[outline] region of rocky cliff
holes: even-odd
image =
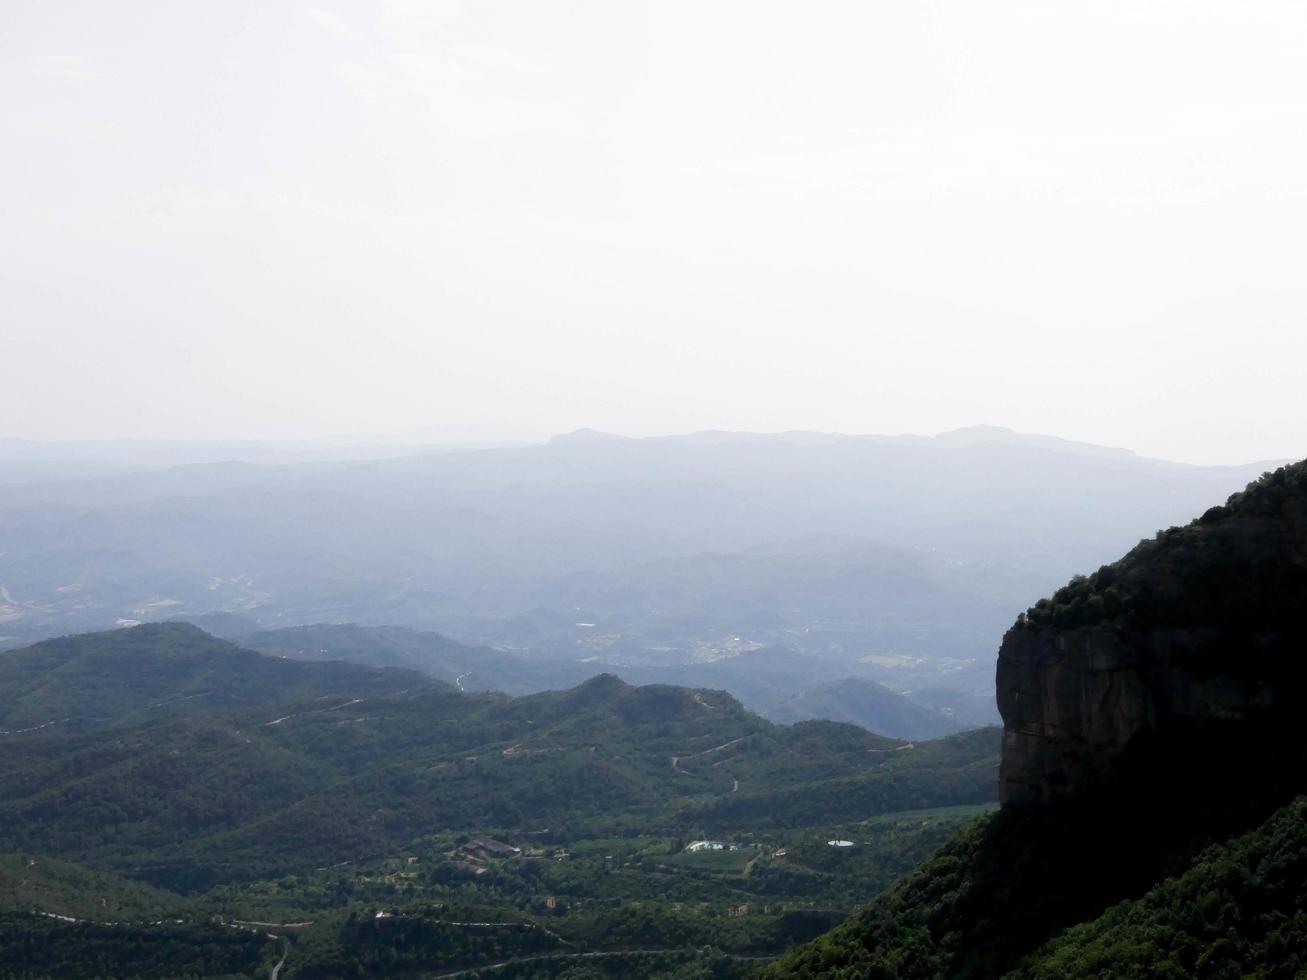
[[[1003,638],[997,669],[997,699],[1005,725],[1000,796],[1010,802],[1042,802],[1078,795],[1103,785],[1136,779],[1151,786],[1199,776],[1215,789],[1243,780],[1296,779],[1302,767],[1307,717],[1307,462],[1268,475],[1187,526],[1159,533],[1121,560],[1071,584],[1025,613]]]
[[[768,980],[792,977],[1128,977],[1305,976],[1307,924],[1297,829],[1305,803],[1288,805],[1307,785],[1307,462],[1272,473],[1186,527],[1163,531],[1117,562],[1070,584],[1024,613],[1003,639],[998,668],[998,702],[1005,724],[1001,791],[1007,805],[963,831],[920,869],[824,939],[788,954],[767,973]],[[1249,833],[1221,856],[1212,846]]]

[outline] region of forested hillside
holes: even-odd
[[[467,693],[402,670],[269,658],[214,640],[189,625],[170,624],[60,640],[9,655],[9,718],[64,708],[67,720],[0,733],[0,910],[9,910],[0,963],[32,962],[32,977],[163,976],[266,970],[287,952],[283,976],[319,977],[471,966],[508,958],[534,969],[565,969],[572,958],[601,951],[640,971],[706,967],[734,972],[827,929],[921,860],[957,826],[993,805],[998,731],[985,729],[933,742],[909,743],[830,721],[780,726],[753,715],[724,691],[630,685],[604,674],[572,689],[520,697]],[[138,956],[140,944],[158,939],[166,954]]]
[[[421,834],[454,827],[619,832],[624,826],[656,827],[671,833],[832,823],[898,809],[983,802],[993,797],[993,730],[915,747],[830,722],[778,727],[751,715],[726,694],[661,687],[634,688],[603,675],[573,690],[516,699],[434,688],[406,694],[353,696],[353,691],[236,712],[155,721],[115,730],[112,738],[44,730],[6,736],[13,748],[0,763],[0,849],[88,856],[169,887],[191,889],[234,878],[255,878],[388,853]]]
[[[1013,975],[1021,980],[1110,976],[1124,978],[1223,976],[1299,977],[1307,967],[1307,798],[1299,798],[1254,830],[1202,852],[1183,875],[1163,881],[1140,898],[1118,904],[1093,921],[1067,930],[1027,959]]]
[[[131,629],[64,637],[0,655],[0,729],[10,735],[45,728],[66,732],[172,717],[204,714],[251,705],[298,701],[344,693],[359,697],[440,685],[430,678],[407,670],[377,670],[344,663],[302,664],[263,656],[208,635],[187,623],[146,624]]]

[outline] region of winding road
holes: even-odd
[[[671,766],[674,771],[685,772],[679,765],[680,761],[700,757],[721,751],[745,740],[748,736],[743,736],[717,746],[695,753],[685,755],[671,756]]]
[[[282,947],[282,954],[280,960],[272,968],[270,972],[270,980],[278,980],[280,973],[287,959],[290,949],[290,943],[285,937],[281,937]]]
[[[670,953],[691,953],[695,951],[692,947],[649,948],[628,950],[541,954],[527,957],[510,958],[450,972],[426,974],[422,975],[422,980],[445,980],[532,962],[573,960],[577,959],[656,955]],[[777,959],[779,954],[754,956],[739,954],[727,954],[732,959],[739,961],[768,961]]]

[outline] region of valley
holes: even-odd
[[[1299,964],[1300,918],[1282,912],[1301,895],[1299,795],[1307,786],[1302,753],[1292,733],[1300,692],[1303,580],[1303,465],[1271,473],[1188,525],[1169,529],[1030,606],[1003,635],[996,677],[1005,730],[992,726],[966,658],[908,653],[835,654],[751,643],[742,629],[713,657],[561,657],[530,648],[470,644],[416,627],[333,622],[272,626],[230,609],[41,641],[0,655],[0,975],[19,977],[432,978],[453,976],[752,980],[796,976],[1092,976],[1109,965],[1143,977],[1160,956],[1178,976],[1207,975],[1205,964]],[[575,608],[571,628],[589,632],[603,617]],[[1189,911],[1186,896],[1220,912],[1224,926]],[[918,670],[906,691],[875,679]]]
[[[57,635],[167,619],[192,621],[228,639],[287,656],[345,656],[368,663],[411,667],[467,689],[521,694],[567,687],[608,671],[632,683],[724,688],[772,720],[839,719],[900,737],[925,738],[999,722],[992,694],[992,642],[1034,595],[1046,594],[1079,569],[1107,562],[1151,530],[1175,523],[1245,485],[1258,468],[1184,466],[1090,445],[978,426],[933,438],[712,432],[635,440],[584,430],[527,447],[413,452],[352,460],[272,463],[266,453],[181,465],[143,466],[131,446],[115,469],[52,480],[41,466],[25,484],[21,455],[0,492],[1,650]]]
[[[628,684],[605,674],[565,691],[517,697],[466,693],[403,669],[266,658],[181,624],[159,624],[51,641],[4,657],[0,779],[0,905],[10,929],[53,952],[77,947],[89,957],[164,936],[174,959],[245,955],[244,976],[280,967],[281,978],[345,975],[381,969],[441,973],[499,964],[496,970],[557,970],[573,957],[639,958],[650,969],[723,956],[741,968],[827,930],[928,854],[974,814],[994,806],[998,732],[988,728],[934,742],[906,743],[829,721],[777,726],[749,713],[726,692]],[[59,725],[22,732],[14,719],[62,713]],[[699,854],[686,849],[698,839],[729,840],[739,849]],[[243,923],[262,944],[231,934]],[[73,958],[52,961],[79,977]]]
[[[783,0],[307,0],[0,0],[0,980],[1307,980],[1307,56],[1307,2]]]

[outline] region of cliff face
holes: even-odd
[[[1159,630],[1140,637],[1092,627],[1068,630],[1012,631],[1002,644],[998,670],[999,707],[1004,720],[1003,752],[1000,773],[1000,794],[1003,801],[1036,802],[1077,795],[1118,778],[1125,766],[1143,767],[1149,755],[1157,765],[1169,764],[1161,747],[1168,744],[1182,750],[1182,731],[1196,740],[1224,739],[1254,753],[1257,741],[1274,729],[1275,709],[1286,693],[1274,685],[1232,672],[1213,672],[1211,638],[1182,630]],[[1247,652],[1228,642],[1215,644],[1235,656]]]
[[[1185,528],[1174,528],[1141,545],[1120,561],[1038,603],[1006,634],[999,654],[996,691],[1005,729],[1001,774],[1001,799],[1013,802],[1047,802],[1132,778],[1160,783],[1201,772],[1216,789],[1239,778],[1274,776],[1301,766],[1307,721],[1307,464],[1296,464],[1267,477]]]

